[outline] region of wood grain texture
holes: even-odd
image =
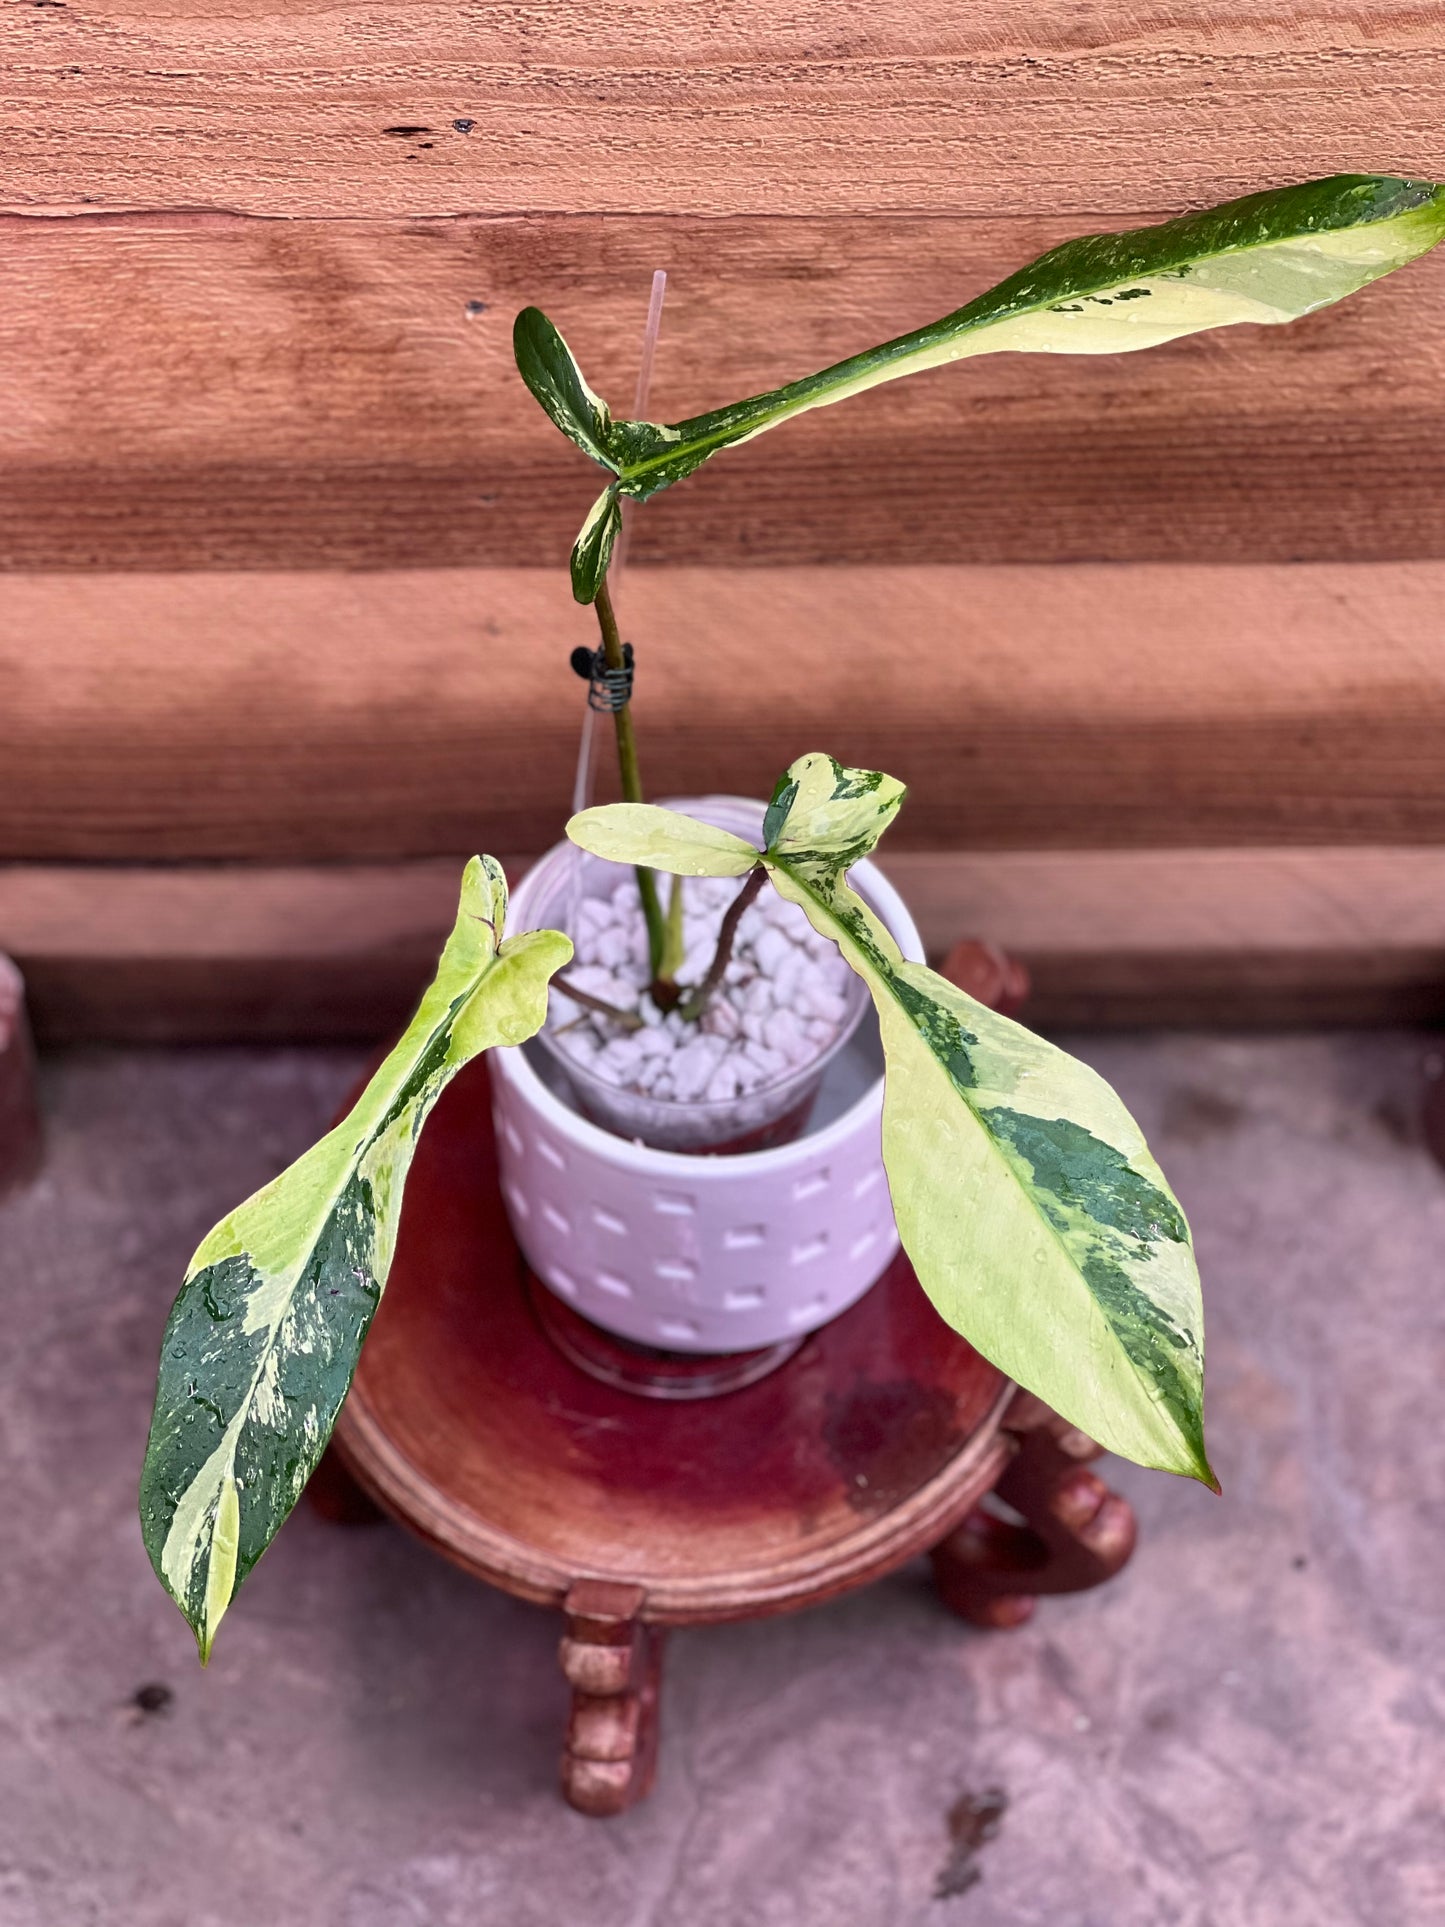
[[[1078,227],[1078,216],[539,219],[289,222],[177,214],[45,221],[0,217],[0,387],[0,568],[39,570],[562,565],[601,473],[557,434],[522,387],[511,362],[511,318],[529,301],[551,311],[598,387],[629,408],[651,270],[671,273],[652,406],[674,420],[787,379],[943,314]],[[1124,358],[1003,355],[882,387],[725,455],[637,514],[632,554],[641,564],[1364,559],[1440,555],[1445,549],[1445,251],[1291,329],[1233,328]],[[1150,210],[1132,203],[1112,216],[1124,224]]]
[[[6,200],[24,208],[206,205],[284,215],[594,209],[604,211],[1027,211],[1041,205],[1086,218],[1119,207],[1155,209],[1242,192],[1262,181],[1345,170],[1439,172],[1445,63],[1436,11],[1413,0],[1225,0],[1183,7],[1168,0],[878,0],[860,13],[812,0],[780,10],[753,0],[531,5],[402,0],[384,9],[358,0],[47,0],[3,9]]]
[[[883,1576],[943,1537],[989,1489],[1014,1453],[998,1429],[1013,1388],[938,1319],[901,1253],[869,1292],[772,1373],[719,1399],[648,1399],[584,1375],[544,1336],[531,1309],[497,1180],[485,1057],[466,1069],[442,1097],[416,1150],[390,1279],[334,1436],[345,1464],[373,1498],[466,1572],[538,1604],[561,1606],[581,1576],[642,1590],[641,1616],[652,1625],[712,1624],[799,1609]]]
[[[1178,1022],[1220,1025],[1412,1021],[1445,1018],[1445,849],[889,853],[883,867],[908,901],[935,962],[962,936],[984,937],[1023,959],[1035,982],[1026,1017],[1045,1028]],[[0,933],[26,969],[34,1018],[44,1042],[379,1038],[398,1028],[415,1002],[454,914],[461,856],[410,863],[293,867],[0,866]],[[507,862],[514,880],[526,860]]]
[[[891,848],[1083,848],[1445,842],[1445,650],[1439,641],[1445,565],[1402,567],[632,570],[619,607],[640,654],[636,706],[645,781],[652,796],[713,791],[765,795],[788,762],[812,748],[900,775],[911,787]],[[20,576],[0,579],[0,859],[241,860],[388,859],[474,849],[535,854],[556,839],[570,803],[583,696],[566,656],[592,633],[559,571]],[[600,801],[613,781],[605,745],[599,745]]]
[[[0,1197],[35,1174],[41,1166],[42,1134],[35,1080],[35,1068],[23,979],[11,960],[0,953]]]

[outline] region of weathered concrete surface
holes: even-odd
[[[159,1326],[198,1234],[322,1125],[354,1060],[283,1053],[79,1056],[48,1067],[51,1161],[39,1187],[0,1208],[0,1433],[6,1524],[0,1571],[0,1925],[19,1927],[959,1927],[1410,1927],[1445,1919],[1442,1705],[1445,1490],[1445,1179],[1412,1139],[1421,1041],[1380,1039],[1108,1041],[1085,1048],[1134,1103],[1195,1220],[1210,1302],[1210,1439],[1226,1497],[1125,1468],[1116,1475],[1143,1515],[1143,1546],[1130,1573],[1106,1592],[1048,1604],[1021,1634],[973,1634],[942,1616],[919,1568],[826,1611],[674,1640],[661,1785],[651,1805],[617,1823],[591,1823],[561,1808],[553,1789],[564,1704],[548,1616],[478,1589],[391,1527],[342,1532],[298,1514],[232,1610],[208,1675],[146,1566],[133,1509]],[[936,1899],[953,1803],[998,1786],[1010,1807],[963,1894]],[[133,1698],[146,1685],[171,1690],[164,1709],[144,1713]]]

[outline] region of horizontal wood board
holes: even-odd
[[[899,775],[911,792],[891,842],[901,849],[1445,843],[1445,563],[1399,566],[629,570],[618,592],[624,627],[639,648],[636,708],[644,779],[652,796],[720,790],[763,796],[794,757],[815,748]],[[585,694],[566,657],[594,632],[559,571],[495,570],[427,572],[34,576],[0,578],[0,858],[92,861],[390,859],[477,847],[536,853],[555,839],[569,809]],[[612,795],[613,752],[598,725],[598,799]]]
[[[1044,1027],[1184,1022],[1227,1026],[1445,1019],[1445,850],[1339,849],[1308,850],[885,854],[883,867],[908,900],[935,961],[962,935],[984,936],[1024,959],[1035,978],[1029,1020]],[[401,1022],[419,992],[453,916],[462,857],[405,863],[299,867],[0,866],[0,937],[23,965],[38,1031],[47,1042],[376,1038]]]
[[[650,411],[673,420],[784,381],[946,313],[1080,226],[1079,217],[1024,212],[1010,216],[779,216],[276,221],[197,213],[46,220],[0,217],[0,390],[0,569],[79,570],[533,565],[560,568],[602,475],[547,422],[515,375],[511,319],[529,301],[552,312],[600,389],[628,413],[653,268],[671,275]],[[1291,329],[1237,327],[1123,357],[1000,355],[888,385],[786,425],[646,504],[636,518],[633,554],[640,563],[731,564],[1381,559],[1445,554],[1445,251]],[[1149,217],[1146,204],[1114,206],[1110,225]]]
[[[215,206],[271,216],[559,211],[752,213],[890,211],[1031,214],[1040,207],[1089,220],[1105,209],[1159,210],[1339,169],[1439,171],[1445,68],[1437,11],[1414,0],[1230,0],[1203,6],[1160,0],[876,0],[860,10],[812,0],[780,9],[755,0],[481,5],[407,0],[41,0],[0,11],[5,202],[22,208]]]

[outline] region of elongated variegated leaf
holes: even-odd
[[[572,955],[568,939],[548,930],[502,940],[507,890],[499,864],[475,857],[465,871],[457,922],[415,1017],[346,1118],[300,1159],[216,1226],[194,1256],[164,1335],[158,1390],[141,1485],[142,1534],[157,1574],[194,1629],[203,1661],[230,1600],[297,1500],[327,1443],[388,1274],[407,1174],[417,1137],[436,1098],[458,1069],[483,1049],[522,1042],[542,1027],[549,979]]]
[[[760,855],[777,889],[835,941],[874,996],[885,1050],[884,1154],[900,1235],[920,1280],[944,1319],[998,1366],[1100,1442],[1132,1459],[1212,1483],[1202,1428],[1203,1331],[1199,1285],[1184,1215],[1123,1103],[1095,1071],[972,999],[924,966],[905,961],[888,932],[846,882],[845,869],[872,848],[899,808],[903,789],[891,778],[812,754],[794,763],[775,791]],[[667,869],[680,833],[657,834],[652,817],[603,809],[588,813],[588,848],[607,840],[616,859]]]
[[[614,419],[584,382],[564,345],[545,382],[522,370],[554,421],[616,475],[615,491],[640,499],[677,482],[723,448],[743,442],[793,416],[914,372],[973,356],[1001,351],[1100,354],[1144,349],[1199,330],[1244,323],[1280,325],[1334,302],[1429,250],[1445,235],[1445,186],[1393,177],[1340,176],[1261,194],[1141,230],[1084,237],[1065,243],[942,319],[782,387],[670,426]],[[586,556],[574,551],[574,594],[590,601],[606,569],[594,543]],[[560,338],[535,310],[528,310],[528,341]]]

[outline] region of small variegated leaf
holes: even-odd
[[[780,894],[801,906],[816,929],[832,938],[873,994],[885,1049],[884,1155],[900,1236],[922,1284],[944,1319],[996,1365],[1102,1444],[1138,1462],[1214,1482],[1204,1448],[1202,1306],[1188,1226],[1134,1120],[1104,1079],[1068,1054],[977,1002],[924,966],[904,961],[890,934],[845,881],[845,868],[872,847],[898,805],[899,787],[877,773],[847,769],[827,757],[809,756],[794,764],[778,786],[763,859]],[[810,849],[809,825],[823,832]]]
[[[571,817],[565,829],[569,839],[591,854],[615,862],[636,865],[676,875],[724,877],[741,876],[758,865],[759,850],[728,831],[674,811],[653,805],[622,803],[591,808]]]
[[[574,599],[585,606],[593,602],[606,575],[614,545],[621,529],[622,513],[615,489],[609,487],[595,502],[571,551],[570,566]]]
[[[1337,301],[1431,249],[1445,234],[1445,186],[1420,180],[1347,174],[1267,192],[1144,229],[1078,238],[1055,248],[963,307],[935,322],[774,390],[671,425],[611,419],[568,359],[569,377],[601,414],[569,399],[566,419],[528,373],[528,381],[563,430],[614,469],[619,493],[640,500],[681,480],[722,449],[742,443],[794,416],[906,375],[974,356],[999,352],[1106,354],[1145,349],[1200,330],[1247,323],[1282,325]]]
[[[530,307],[517,314],[513,330],[514,359],[523,380],[554,424],[595,461],[615,472],[617,465],[608,451],[613,422],[607,404],[591,390],[559,331],[540,310]]]
[[[405,1181],[417,1138],[433,1103],[457,1070],[483,1049],[525,1041],[545,1020],[548,980],[571,956],[571,944],[560,934],[544,930],[502,940],[507,890],[499,864],[475,857],[465,870],[456,924],[415,1017],[346,1118],[297,1161],[218,1224],[195,1253],[164,1334],[156,1403],[142,1477],[140,1505],[144,1540],[156,1572],[195,1632],[204,1662],[229,1602],[294,1505],[328,1441],[390,1268]]]
[[[796,854],[825,855],[845,870],[869,854],[897,813],[907,791],[899,781],[880,772],[845,768],[827,754],[811,753],[796,760],[777,784],[765,816],[763,832],[768,856],[781,860]]]

